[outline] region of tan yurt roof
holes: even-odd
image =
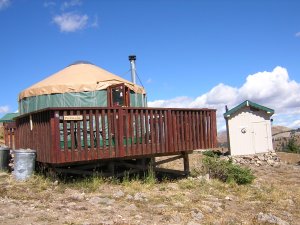
[[[145,94],[145,89],[137,85],[107,71],[90,63],[81,62],[79,63],[73,64],[54,74],[41,81],[22,91],[19,95],[19,100],[28,97],[49,94],[54,94],[72,92],[79,92],[101,90],[105,89],[112,85],[123,83],[130,89],[137,93]]]

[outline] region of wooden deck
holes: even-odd
[[[16,123],[17,128],[16,135],[16,148],[29,148],[37,150],[37,161],[44,163],[55,164],[63,164],[93,161],[107,159],[118,159],[150,157],[181,154],[192,150],[214,148],[217,144],[216,110],[208,109],[176,109],[154,108],[136,108],[128,107],[124,108],[116,107],[104,108],[50,108],[21,116],[17,118]]]

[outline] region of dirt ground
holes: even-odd
[[[0,176],[0,224],[16,225],[20,224],[60,224],[73,225],[118,224],[217,224],[300,224],[300,166],[296,164],[299,160],[295,159],[299,155],[279,155],[284,159],[282,164],[277,168],[266,166],[252,168],[256,177],[254,184],[241,186],[223,183],[216,180],[211,180],[204,176],[199,175],[202,154],[196,152],[190,155],[191,170],[195,177],[173,180],[166,180],[154,183],[150,178],[145,181],[138,180],[118,182],[114,180],[106,181],[100,178],[91,178],[87,180],[66,183],[43,178],[37,175],[25,182],[18,182],[14,180],[11,174],[2,172]],[[171,168],[182,169],[182,163],[178,161],[168,166]]]

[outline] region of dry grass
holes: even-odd
[[[8,224],[20,224],[18,218],[28,218],[22,223],[47,224],[82,224],[86,222],[93,224],[98,224],[109,220],[116,224],[185,224],[192,221],[204,224],[248,224],[257,224],[256,215],[260,212],[271,213],[292,224],[296,224],[300,219],[300,167],[289,165],[284,165],[280,168],[266,167],[252,168],[257,178],[252,185],[240,185],[223,183],[217,180],[210,180],[191,178],[168,181],[156,182],[150,177],[146,179],[126,179],[122,182],[112,179],[104,179],[100,177],[94,177],[67,183],[61,182],[57,185],[47,178],[36,175],[25,182],[17,182],[7,173],[0,173],[0,200],[4,202],[0,206],[0,214],[4,216],[2,221],[0,216],[0,223],[4,221]],[[94,197],[104,197],[115,200],[112,205],[91,204],[88,200]],[[195,154],[190,157],[192,168],[199,171],[201,164],[201,154]],[[146,200],[140,201],[128,198],[129,195],[133,196],[137,193],[142,193]],[[201,221],[195,220],[193,216],[199,212],[203,214]],[[115,199],[114,194],[118,191],[122,191],[125,195]],[[180,168],[181,162],[174,163],[169,167]],[[30,211],[25,211],[32,206],[37,213],[33,215]],[[8,210],[15,213],[10,217],[4,214]],[[84,198],[76,198],[82,194],[84,194]]]

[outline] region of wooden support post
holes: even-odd
[[[156,166],[155,165],[155,157],[153,157],[150,159],[149,168],[150,170],[155,171]]]
[[[188,175],[190,174],[189,161],[188,153],[187,152],[183,152],[182,154],[183,156],[184,170],[185,175],[189,176]]]
[[[115,174],[115,162],[111,161],[113,162],[109,162],[108,164],[108,168],[110,174],[111,173],[113,177]]]

